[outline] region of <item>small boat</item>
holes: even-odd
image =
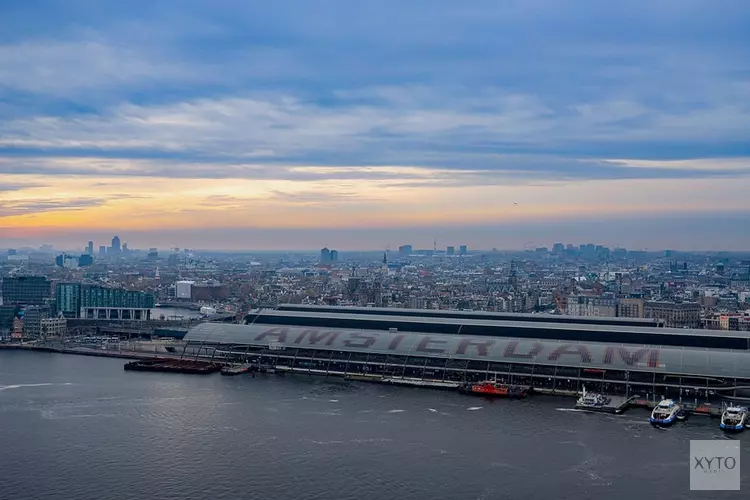
[[[666,399],[659,402],[653,410],[650,419],[650,424],[657,426],[668,426],[672,424],[677,420],[683,420],[686,418],[686,414],[680,404],[671,399]]]
[[[484,382],[463,384],[459,387],[459,391],[463,393],[487,396],[515,398],[523,398],[528,394],[529,388],[525,386],[511,385],[489,380]]]
[[[228,365],[224,366],[221,370],[221,375],[230,376],[238,375],[250,372],[252,369],[252,365],[248,364],[241,364],[239,365]]]
[[[732,405],[731,405],[723,411],[721,418],[720,428],[725,431],[732,432],[740,432],[744,430],[746,424],[748,413],[748,408]]]
[[[585,386],[581,395],[577,401],[575,406],[579,409],[600,409],[611,402],[611,398],[605,395],[598,393],[591,393],[586,391]]]

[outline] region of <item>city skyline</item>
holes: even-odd
[[[344,232],[328,232],[319,228],[289,230],[269,228],[201,229],[193,241],[203,241],[198,245],[182,244],[185,240],[179,231],[161,231],[158,236],[150,232],[132,232],[122,233],[123,246],[144,251],[155,247],[163,251],[174,248],[212,251],[290,251],[317,252],[324,247],[341,251],[398,251],[398,246],[409,245],[414,249],[443,251],[452,246],[457,252],[463,244],[473,251],[488,251],[494,249],[503,251],[533,250],[539,247],[547,247],[550,251],[555,243],[577,246],[583,244],[601,245],[611,249],[620,248],[642,251],[662,251],[667,250],[693,252],[750,251],[749,246],[743,246],[746,235],[737,230],[750,214],[725,214],[718,222],[708,215],[681,218],[615,219],[600,221],[592,234],[592,222],[583,220],[573,223],[560,223],[553,229],[523,223],[508,227],[466,226],[451,228],[442,227],[386,228],[352,228]],[[95,250],[103,248],[109,252],[113,236],[119,236],[120,232],[93,233],[89,231],[70,232],[66,230],[54,247],[58,250],[86,252],[88,243],[93,240]],[[45,240],[23,241],[16,239],[1,239],[0,248],[37,247],[51,242]],[[658,231],[669,233],[668,244],[661,245],[648,234],[642,234],[641,227],[646,222]],[[221,247],[205,243],[227,234],[223,231],[232,231],[234,244]],[[700,244],[692,244],[691,232],[698,232],[705,238]]]
[[[15,6],[0,16],[0,165],[0,247],[46,244],[78,248],[90,240],[104,241],[116,234],[135,247],[309,250],[327,245],[344,250],[379,249],[411,242],[416,248],[467,244],[470,248],[519,249],[562,241],[595,242],[613,247],[694,250],[750,250],[750,234],[742,228],[750,218],[750,73],[749,6],[744,2],[702,3],[637,1],[617,6],[592,2],[478,2],[468,6],[445,1],[379,3],[377,7],[336,2],[289,1],[265,5],[228,2],[223,10],[206,3],[114,3],[39,1]]]

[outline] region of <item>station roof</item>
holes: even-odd
[[[253,315],[272,317],[334,319],[341,318],[365,323],[378,321],[410,323],[416,325],[444,324],[460,326],[469,326],[503,328],[514,328],[530,330],[545,330],[580,331],[600,333],[618,333],[665,334],[710,337],[724,337],[731,336],[750,340],[750,332],[738,331],[729,332],[717,330],[669,328],[624,325],[620,326],[580,323],[562,323],[558,322],[538,323],[508,320],[500,321],[488,321],[483,319],[403,316],[364,314],[352,314],[309,311],[294,311],[266,309],[249,314]]]
[[[400,308],[333,306],[294,304],[281,304],[275,309],[281,311],[293,311],[319,313],[346,314],[360,314],[380,316],[429,317],[447,319],[470,319],[492,321],[516,321],[538,323],[566,323],[603,325],[658,326],[658,320],[645,318],[605,317],[582,317],[547,314],[515,313],[480,311],[441,310]]]
[[[723,378],[750,378],[750,351],[672,347],[642,344],[617,344],[598,342],[574,342],[558,340],[484,336],[429,334],[414,332],[395,332],[354,329],[324,328],[261,324],[245,325],[213,323],[204,323],[191,328],[185,337],[185,341],[290,349],[303,348],[321,350],[385,355],[386,354],[506,363],[559,366],[607,370],[645,371],[668,374]]]

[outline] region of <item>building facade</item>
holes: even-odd
[[[645,303],[644,299],[638,298],[620,298],[617,308],[618,312],[618,317],[637,318],[645,318],[645,313],[644,311]]]
[[[67,332],[67,320],[64,318],[57,317],[55,318],[45,318],[41,320],[40,327],[40,336],[45,337],[57,337],[64,336]]]
[[[617,315],[617,301],[613,298],[606,298],[586,296],[573,296],[568,298],[565,311],[567,315],[576,316],[585,316],[614,317]]]
[[[650,301],[645,303],[644,310],[645,317],[664,321],[665,327],[682,328],[699,328],[701,325],[701,316],[702,308],[700,304],[689,302],[678,303],[668,302]]]
[[[177,281],[175,284],[175,299],[180,300],[190,300],[192,296],[192,286],[196,283],[193,281]]]
[[[78,317],[80,311],[81,287],[81,283],[58,283],[56,286],[56,304],[58,313],[62,314],[65,318],[74,318]]]
[[[155,296],[151,293],[115,288],[109,288],[98,285],[90,285],[78,283],[58,283],[56,287],[56,303],[58,312],[65,318],[97,319],[106,320],[150,320],[150,309],[155,306]]]
[[[46,277],[40,276],[20,276],[16,277],[7,277],[3,279],[2,286],[3,304],[39,305],[44,304],[46,299],[51,298],[51,283]]]
[[[26,338],[37,338],[41,336],[42,332],[42,321],[49,318],[54,314],[48,306],[27,306],[24,310],[23,333]]]

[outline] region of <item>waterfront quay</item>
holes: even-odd
[[[542,321],[477,320],[469,313],[454,312],[451,318],[350,314],[345,307],[321,312],[269,310],[253,312],[245,325],[204,323],[191,328],[186,335],[180,354],[187,357],[199,356],[231,363],[250,362],[284,371],[332,376],[365,378],[393,383],[435,387],[488,380],[530,387],[534,393],[577,394],[584,389],[652,404],[664,398],[679,400],[694,408],[725,401],[740,401],[750,399],[750,338],[746,332],[725,332],[618,325],[611,319],[605,324],[558,324]]]
[[[242,324],[207,322],[191,327],[181,341],[118,342],[116,352],[106,343],[97,349],[80,346],[60,348],[56,351],[80,354],[113,355],[138,359],[158,357],[233,366],[248,365],[255,371],[331,376],[395,385],[454,390],[465,384],[489,381],[529,388],[531,393],[576,396],[584,390],[605,393],[616,401],[614,413],[630,406],[652,406],[664,398],[675,399],[696,413],[714,414],[714,409],[729,401],[746,402],[750,396],[750,354],[748,334],[740,332],[713,332],[645,326],[609,318],[605,322],[551,323],[548,316],[536,320],[531,314],[523,321],[509,321],[506,314],[495,317],[458,312],[445,316],[419,316],[407,310],[405,315],[352,314],[348,308],[326,308],[320,312],[308,307],[305,311],[284,309],[253,311]]]

